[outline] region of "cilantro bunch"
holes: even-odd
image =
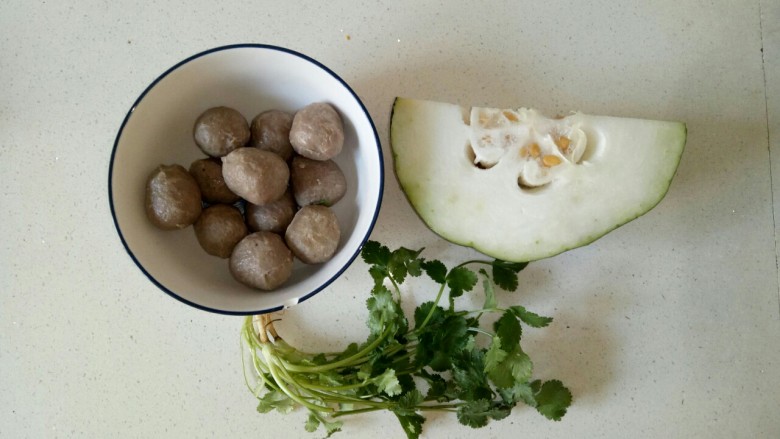
[[[552,320],[517,306],[502,308],[497,305],[496,287],[513,292],[518,288],[517,275],[527,264],[501,261],[469,261],[448,269],[441,261],[421,258],[421,250],[410,250],[402,247],[392,251],[376,242],[368,241],[361,254],[375,283],[367,303],[369,336],[363,344],[350,344],[343,352],[313,354],[301,352],[285,342],[274,330],[270,315],[247,317],[241,333],[250,353],[254,385],[246,382],[259,401],[257,409],[261,414],[274,410],[287,414],[300,405],[309,411],[305,429],[314,433],[321,425],[329,436],[342,428],[341,417],[387,409],[395,414],[408,438],[418,438],[425,420],[424,413],[431,411],[454,412],[461,424],[476,428],[508,416],[514,406],[521,402],[532,407],[551,420],[561,420],[571,402],[570,391],[558,380],[533,380],[533,362],[520,345],[523,325],[536,328],[547,326]],[[440,285],[435,299],[417,306],[410,324],[400,305],[400,286],[410,277],[418,277],[424,274]],[[455,309],[455,299],[475,288],[481,279],[485,300],[481,309],[466,311]],[[490,328],[483,328],[479,322],[488,314],[499,314]],[[440,305],[447,291],[447,304]]]

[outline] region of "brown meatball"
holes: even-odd
[[[286,162],[276,154],[255,148],[239,148],[222,159],[223,163],[222,171],[225,182],[231,191],[253,204],[262,205],[273,201],[281,197],[287,189],[289,177],[289,169]]]
[[[194,140],[203,152],[212,157],[221,157],[242,146],[246,145],[250,138],[249,126],[243,115],[236,110],[226,107],[215,107],[205,111],[196,120],[193,131]]]
[[[222,173],[222,163],[216,159],[201,159],[193,162],[190,167],[189,172],[196,180],[200,189],[203,200],[209,203],[222,203],[231,204],[240,200],[240,197],[232,192],[225,183]]]
[[[145,205],[147,217],[158,228],[166,230],[182,229],[194,223],[201,213],[201,194],[197,182],[181,165],[161,165],[154,170],[147,180],[145,198]]]
[[[301,208],[296,214],[285,233],[285,241],[296,257],[306,264],[316,264],[326,262],[334,255],[340,240],[340,231],[337,218],[330,208],[318,205],[309,205]]]
[[[336,163],[331,160],[321,161],[313,160],[297,155],[293,160],[291,166],[291,183],[295,200],[300,207],[311,204],[319,204],[327,206],[331,206],[340,200],[346,192],[346,180],[343,173]]]
[[[293,116],[288,113],[278,110],[271,110],[260,113],[252,120],[250,128],[251,134],[251,138],[250,145],[255,147],[275,153],[279,155],[286,161],[292,157],[293,149],[289,139]]]
[[[305,157],[316,160],[327,160],[336,156],[342,149],[344,141],[344,130],[341,118],[335,109],[327,103],[313,103],[298,111],[294,117],[290,133],[290,141],[295,152]]]
[[[236,245],[230,258],[229,267],[234,278],[245,285],[263,290],[271,290],[280,286],[289,279],[292,273],[293,263],[293,256],[279,235],[269,232],[257,232],[248,235]]]
[[[239,210],[232,206],[222,204],[218,204],[206,208],[195,223],[194,228],[197,239],[201,246],[208,254],[222,258],[229,258],[233,249],[239,241],[245,237],[248,233],[243,216]]]
[[[251,231],[268,231],[276,233],[283,233],[293,218],[297,208],[292,193],[288,190],[282,197],[274,201],[260,206],[248,203],[246,207],[246,220]]]

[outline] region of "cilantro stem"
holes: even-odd
[[[481,260],[470,260],[462,263],[456,266],[456,268],[464,267],[464,266],[472,264],[478,264],[487,265],[491,266],[493,264],[489,261]]]
[[[276,390],[280,390],[278,386],[272,381],[267,378],[266,375],[267,372],[260,371],[261,368],[259,362],[261,361],[255,356],[253,356],[253,363],[255,370],[260,378],[263,382],[265,384]]]
[[[305,366],[293,364],[279,358],[286,369],[296,372],[309,373],[318,373],[336,369],[341,367],[358,365],[369,361],[368,354],[379,346],[390,334],[392,327],[388,326],[383,333],[367,346],[355,354],[347,358],[337,361],[316,366]]]
[[[388,275],[386,279],[389,279],[395,290],[397,298],[397,300],[400,306],[401,301],[401,297],[400,288],[396,281],[394,280],[392,276]]]
[[[411,351],[393,359],[393,364],[395,364],[401,361],[412,358],[415,354],[414,350],[411,350]]]
[[[319,395],[321,399],[333,403],[340,403],[359,404],[381,408],[387,408],[390,406],[387,402],[376,401],[369,399],[363,399],[326,391],[322,390],[315,391]]]
[[[268,379],[266,375],[269,371],[264,370],[262,362],[254,352],[257,348],[262,350],[262,346],[258,344],[253,332],[249,326],[245,326],[243,333],[244,337],[248,343],[250,348],[254,353],[251,357],[253,366],[258,377],[264,384],[275,390],[280,390],[278,386],[273,381]],[[245,382],[249,387],[248,379],[246,375],[246,365],[242,362],[242,366],[244,373]],[[257,395],[256,390],[250,388],[253,394]],[[251,325],[251,318],[247,320]],[[243,343],[242,345],[242,353],[243,351]]]
[[[495,335],[487,331],[480,328],[472,327],[470,327],[466,330],[469,331],[483,334],[490,337],[492,337]]]
[[[457,410],[462,404],[444,404],[440,405],[433,405],[427,406],[423,405],[419,405],[415,407],[416,410],[427,411],[443,411],[452,412]],[[367,407],[369,408],[364,408],[352,410],[339,411],[331,415],[333,418],[352,415],[375,411],[382,410],[382,407]]]
[[[451,411],[455,410],[463,404],[443,404],[441,405],[430,405],[432,406],[420,405],[416,406],[416,409],[423,411]]]
[[[366,408],[350,410],[339,411],[331,415],[333,418],[357,414],[380,410],[384,409],[381,407],[368,407]]]
[[[426,317],[420,325],[411,332],[419,333],[427,324],[430,319],[431,319],[442,296],[447,283],[445,278],[445,282],[441,284],[439,290],[431,308]],[[469,260],[458,265],[454,268],[459,268],[469,264],[476,263],[488,265],[491,265],[491,263],[487,261],[479,260]],[[454,308],[454,302],[451,297],[450,302],[450,308]],[[448,273],[448,277],[452,271],[451,269]]]
[[[247,373],[246,362],[244,359],[245,355],[243,339],[240,344],[241,355],[242,361],[242,370],[245,383],[247,387],[253,394],[257,395],[255,388],[254,388],[250,385]]]
[[[309,394],[314,399],[326,403],[340,403],[359,404],[383,408],[389,407],[389,403],[362,398],[338,393],[338,388],[318,385],[311,385],[307,382],[299,382],[289,375],[286,374],[289,381],[293,382],[297,388]],[[365,386],[367,383],[361,383],[361,386]]]
[[[419,333],[423,329],[433,316],[437,306],[443,294],[446,282],[440,286],[438,293],[436,297],[433,302],[433,305],[428,313],[426,317],[420,325],[414,329],[413,333]]]
[[[473,427],[483,426],[490,419],[501,419],[518,400],[527,401],[546,417],[557,420],[564,414],[571,401],[571,394],[559,380],[550,380],[533,387],[533,395],[524,387],[495,400],[496,392],[518,384],[528,385],[531,363],[527,355],[510,355],[507,350],[499,353],[502,341],[520,339],[520,320],[530,320],[529,326],[544,326],[551,319],[535,315],[519,306],[503,309],[497,306],[496,287],[516,289],[517,283],[510,277],[525,265],[501,261],[469,260],[449,269],[440,261],[419,257],[421,250],[415,251],[401,247],[393,251],[371,240],[361,251],[375,285],[368,301],[370,335],[363,344],[352,343],[340,353],[305,353],[286,343],[274,330],[272,316],[266,315],[247,318],[241,334],[248,346],[241,345],[243,355],[247,348],[253,364],[242,363],[245,384],[260,401],[258,409],[262,412],[275,408],[283,413],[296,406],[304,406],[310,413],[305,430],[312,431],[323,425],[329,435],[341,430],[342,422],[337,417],[387,410],[395,413],[408,437],[418,438],[425,418],[432,411],[457,413],[460,422]],[[434,300],[416,306],[412,323],[401,306],[402,288],[408,276],[416,277],[424,273],[440,286]],[[455,311],[456,298],[475,288],[481,278],[485,295],[484,304],[477,310]],[[482,326],[481,317],[495,313],[504,314],[491,326]],[[489,350],[474,342],[479,334],[494,338]],[[428,397],[417,387],[424,380],[429,385]],[[493,266],[492,274],[485,266]],[[445,289],[448,305],[444,304]]]
[[[318,411],[333,412],[333,408],[310,403],[289,389],[279,375],[279,371],[276,370],[276,366],[270,361],[268,364],[269,371],[279,387],[279,389],[294,401],[307,408]],[[273,354],[270,351],[270,346],[264,345],[263,348],[263,354],[268,358],[273,358]]]
[[[476,314],[480,315],[484,313],[490,313],[505,312],[506,310],[507,309],[499,308],[482,308],[484,309],[465,311],[460,311],[455,313],[456,315],[463,316]]]
[[[284,368],[297,373],[316,373],[323,372],[342,367],[346,367],[357,366],[369,361],[369,357],[360,358],[356,355],[336,362],[323,364],[318,366],[305,366],[291,363],[281,358],[279,358]]]
[[[361,382],[349,385],[335,386],[327,386],[319,384],[314,383],[309,381],[304,381],[303,384],[308,388],[316,390],[335,391],[339,391],[350,390],[365,387],[366,383],[365,382]]]

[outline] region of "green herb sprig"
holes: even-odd
[[[367,302],[369,337],[361,344],[352,343],[343,352],[313,354],[301,352],[285,342],[276,332],[270,315],[247,317],[241,334],[250,353],[252,368],[244,371],[248,386],[258,399],[257,411],[289,413],[296,407],[303,407],[310,412],[304,428],[312,433],[322,426],[328,436],[342,429],[342,417],[387,409],[395,414],[408,438],[419,438],[425,420],[424,413],[431,411],[454,412],[460,423],[474,428],[483,427],[490,421],[506,418],[519,402],[527,404],[549,419],[557,421],[564,416],[572,400],[571,392],[558,380],[533,380],[533,362],[520,345],[523,326],[541,328],[551,323],[552,318],[540,316],[518,305],[502,308],[497,305],[496,287],[513,292],[518,288],[517,274],[525,267],[525,263],[472,260],[448,269],[441,261],[421,258],[421,250],[410,250],[402,247],[392,251],[376,242],[368,241],[360,253],[375,283]],[[411,326],[400,305],[400,286],[410,277],[418,277],[425,274],[439,285],[435,299],[415,308]],[[455,298],[473,290],[481,279],[486,300],[480,310],[455,310]],[[498,314],[490,330],[480,326],[481,319],[488,314]],[[447,306],[439,305],[447,291]],[[476,342],[482,336],[485,343]]]

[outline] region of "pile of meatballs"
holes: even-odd
[[[295,257],[305,264],[321,264],[332,258],[342,237],[337,218],[330,207],[339,201],[346,193],[346,179],[341,169],[332,159],[341,152],[344,141],[343,123],[337,111],[328,103],[313,103],[292,114],[278,110],[268,110],[257,115],[250,123],[235,109],[223,106],[209,109],[198,117],[193,128],[194,142],[209,157],[193,161],[188,170],[178,164],[157,166],[146,182],[145,206],[147,215],[152,224],[163,230],[177,230],[193,225],[197,240],[208,254],[229,260],[229,269],[234,278],[245,285],[268,292],[284,284],[291,276]]]

